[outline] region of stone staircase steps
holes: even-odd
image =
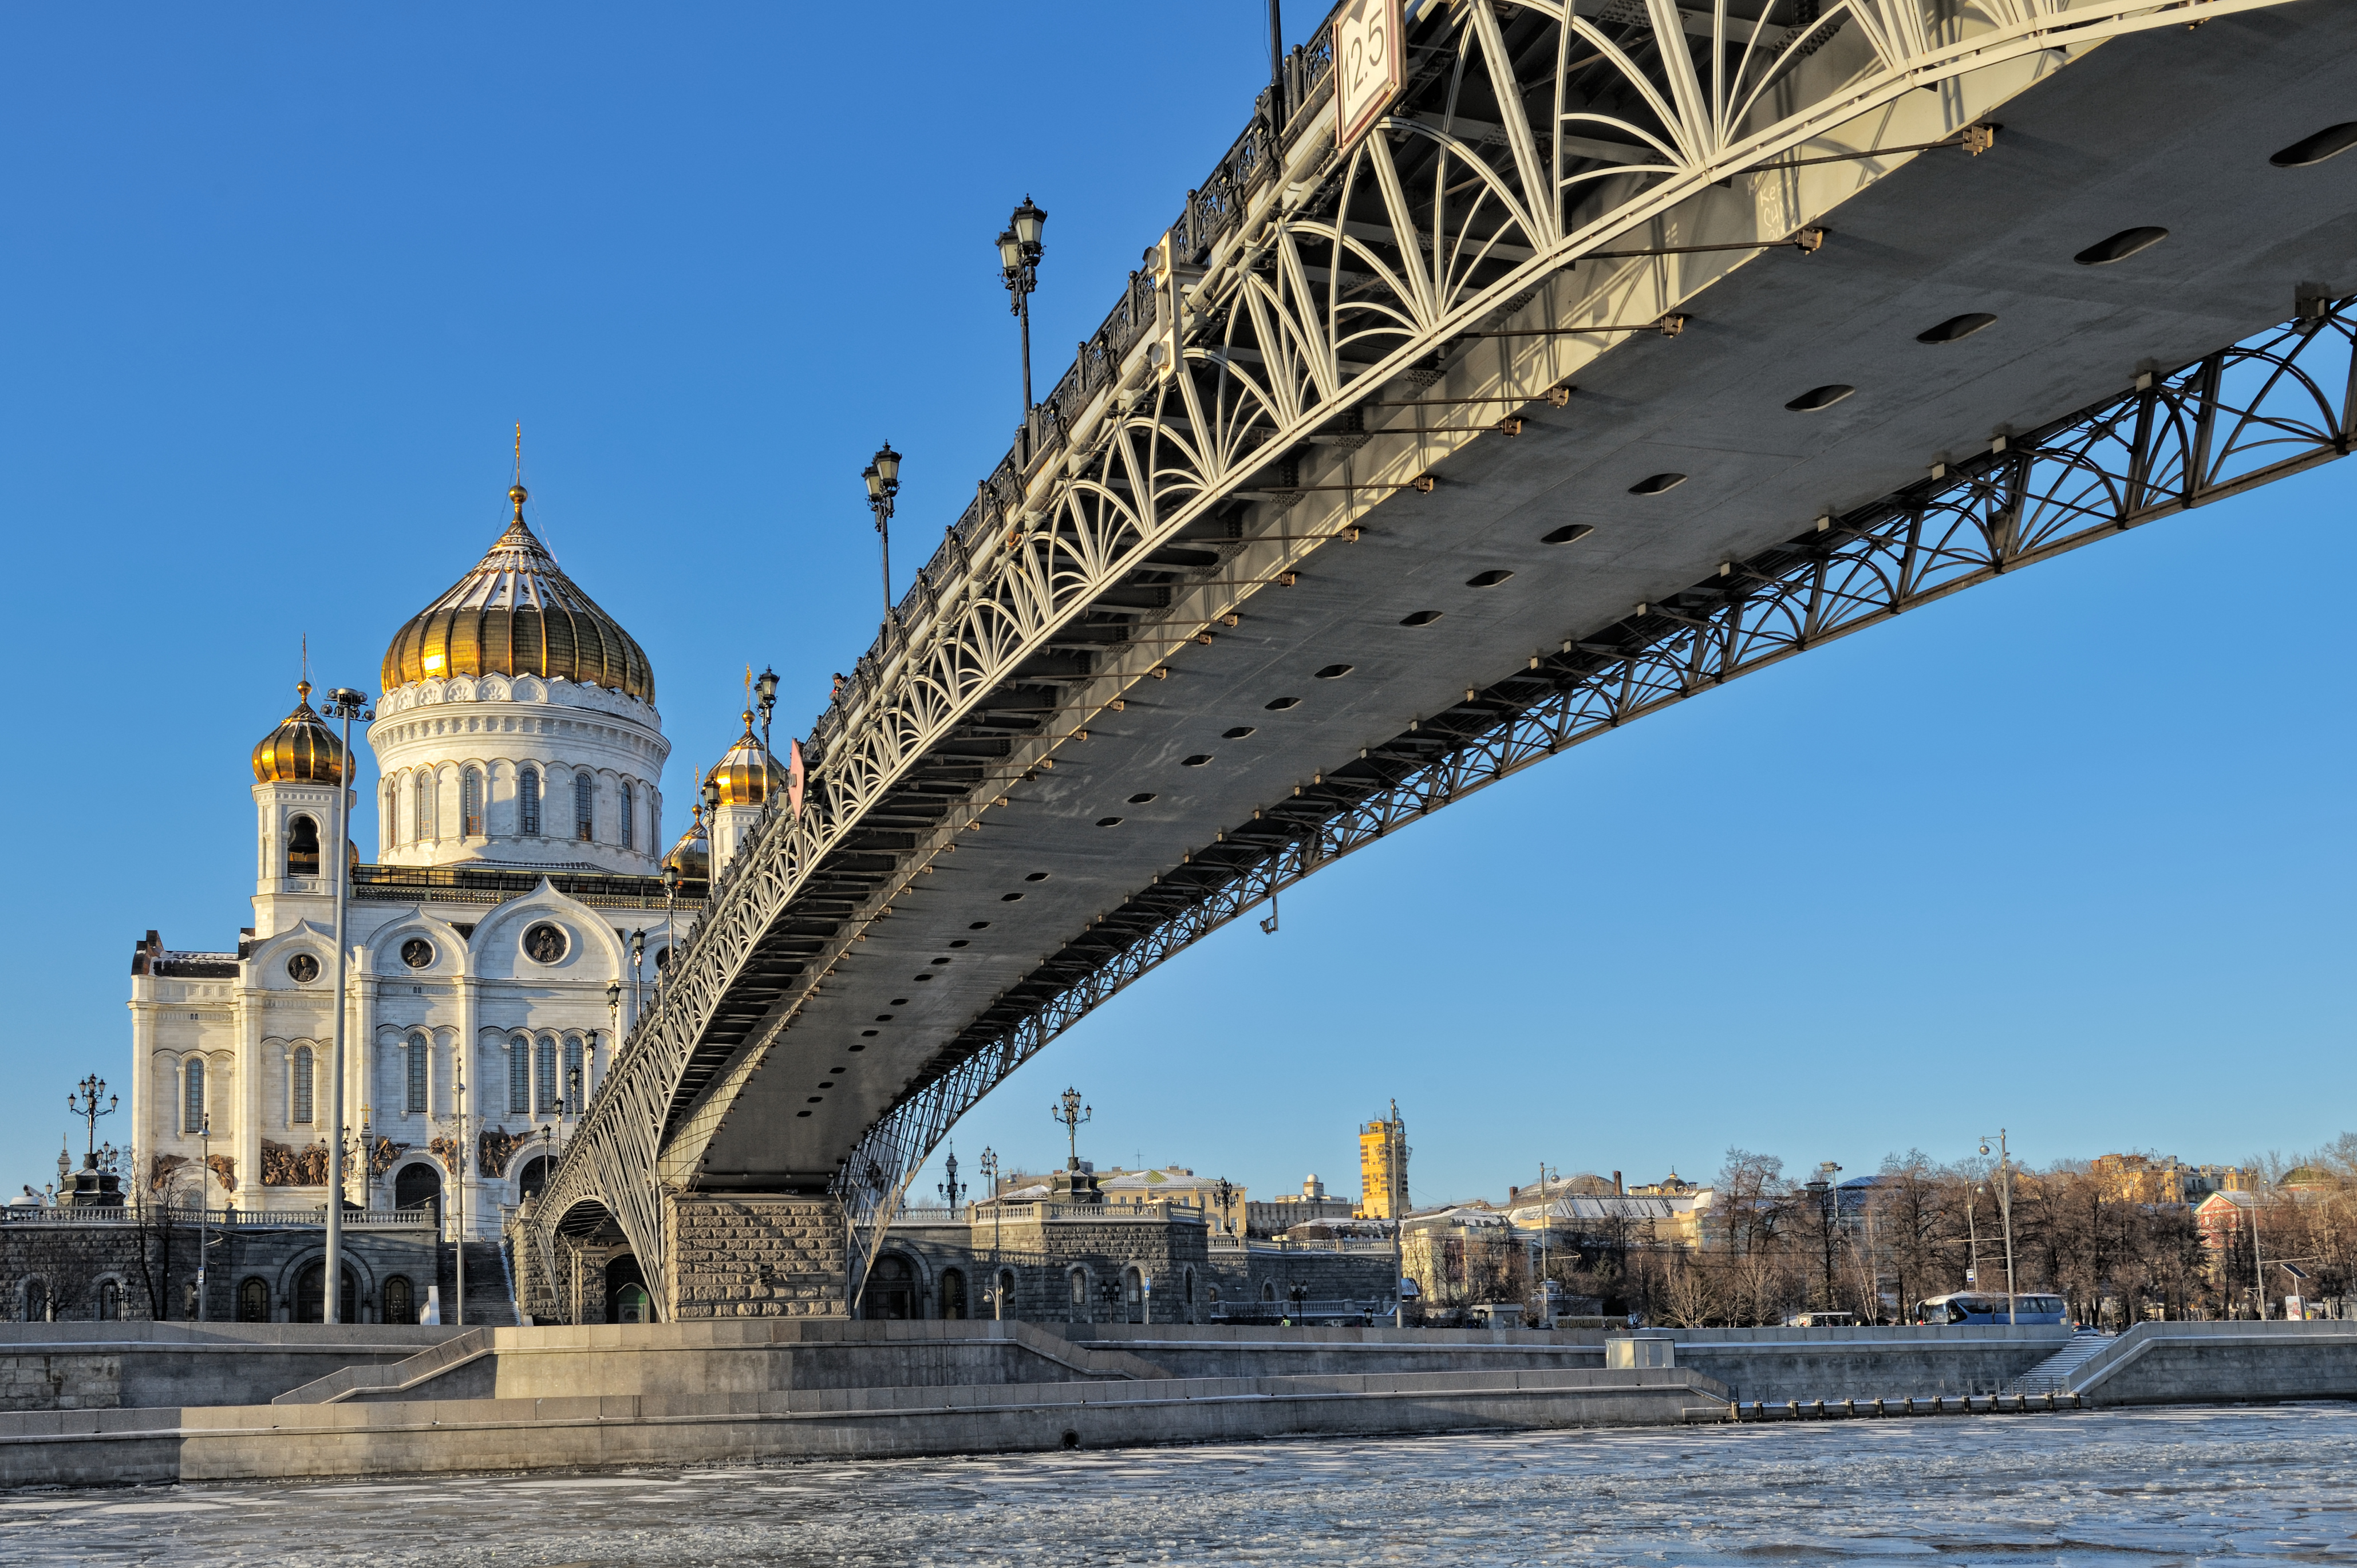
[[[2013,1380],[2004,1391],[2010,1393],[2037,1393],[2070,1391],[2070,1378],[2080,1367],[2108,1346],[2116,1336],[2099,1330],[2080,1330],[2062,1348]]]
[[[457,1273],[458,1261],[463,1256],[466,1273],[466,1326],[517,1326],[521,1321],[511,1291],[509,1275],[501,1241],[479,1240],[457,1244],[444,1242],[438,1246],[437,1279],[445,1323],[457,1326]]]

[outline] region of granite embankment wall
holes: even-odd
[[[1373,1375],[1298,1378],[1081,1380],[974,1386],[802,1390],[721,1395],[626,1395],[41,1412],[0,1416],[0,1486],[83,1485],[180,1480],[371,1476],[827,1457],[844,1458],[1261,1440],[1282,1437],[1724,1421],[1724,1391],[1690,1370],[1652,1369]]]
[[[1098,1349],[1128,1351],[1179,1378],[1603,1369],[1606,1332],[1591,1329],[1501,1331],[1247,1326],[1195,1326],[1175,1330],[1159,1325],[1054,1325],[1075,1343]]]
[[[2357,1324],[2343,1322],[2224,1322],[2221,1323],[2147,1323],[2128,1330],[2075,1371],[2069,1385],[2091,1404],[2107,1405],[2357,1398]]]
[[[1695,1369],[1723,1384],[1742,1402],[1919,1397],[1996,1392],[2070,1341],[2067,1326],[1995,1326],[1698,1329],[1648,1330],[1643,1337],[1674,1341],[1674,1365]]]
[[[1035,1325],[1014,1322],[865,1322],[801,1319],[707,1319],[664,1325],[478,1329],[404,1362],[349,1369],[277,1395],[276,1405],[464,1400],[529,1400],[578,1396],[705,1398],[813,1390],[982,1387],[1085,1380],[1167,1378],[1167,1369],[1124,1352],[1082,1347]]]
[[[461,1332],[456,1327],[132,1322],[0,1324],[0,1412],[265,1403],[278,1394],[345,1367],[398,1362]]]

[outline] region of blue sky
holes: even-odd
[[[1265,65],[1258,5],[1216,0],[1196,8],[444,7],[16,7],[0,16],[0,479],[6,725],[16,760],[0,778],[20,868],[5,914],[16,992],[0,1025],[0,1192],[51,1174],[68,1087],[91,1070],[128,1087],[128,946],[152,926],[174,947],[227,948],[250,918],[250,746],[289,706],[303,633],[320,680],[370,687],[392,630],[474,561],[503,521],[512,424],[523,423],[534,520],[567,567],[650,650],[673,754],[672,800],[732,736],[743,665],[776,663],[782,729],[802,727],[874,629],[874,542],[856,476],[881,438],[904,451],[902,580],[1003,449],[1020,409],[1016,347],[991,241],[1027,192],[1050,212],[1035,333],[1046,383],[1241,126]],[[1894,1147],[1953,1158],[2001,1124],[2032,1162],[2145,1147],[2206,1161],[2316,1145],[2357,1122],[2351,1111],[2350,602],[2314,575],[2345,541],[2357,468],[2341,466],[2099,545],[1818,651],[1566,755],[1328,870],[1286,900],[1281,933],[1231,928],[1153,975],[1060,1040],[958,1129],[956,1148],[1036,1166],[1062,1152],[1047,1104],[1070,1081],[1096,1107],[1083,1153],[1223,1172],[1262,1192],[1317,1174],[1356,1191],[1354,1125],[1395,1095],[1409,1119],[1418,1201],[1500,1192],[1537,1167],[1706,1174],[1730,1144],[1864,1170]]]

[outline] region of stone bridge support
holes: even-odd
[[[687,1193],[670,1197],[667,1230],[671,1254],[662,1272],[666,1295],[657,1308],[663,1321],[759,1316],[840,1317],[846,1315],[846,1230],[843,1207],[832,1197]]]

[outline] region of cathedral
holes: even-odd
[[[527,524],[519,484],[510,523],[479,564],[392,636],[366,739],[376,758],[377,855],[366,863],[348,840],[347,984],[334,996],[333,831],[336,789],[356,790],[356,769],[301,682],[296,706],[253,750],[255,870],[252,918],[231,952],[172,950],[151,929],[132,956],[134,1163],[130,1174],[153,1201],[317,1216],[326,1205],[333,1006],[345,1008],[346,1202],[369,1210],[430,1210],[447,1240],[497,1237],[505,1212],[539,1187],[668,961],[701,912],[716,855],[724,865],[783,778],[752,724],[700,782],[693,825],[673,845],[662,843],[664,737],[650,661],[635,639],[565,575]]]

